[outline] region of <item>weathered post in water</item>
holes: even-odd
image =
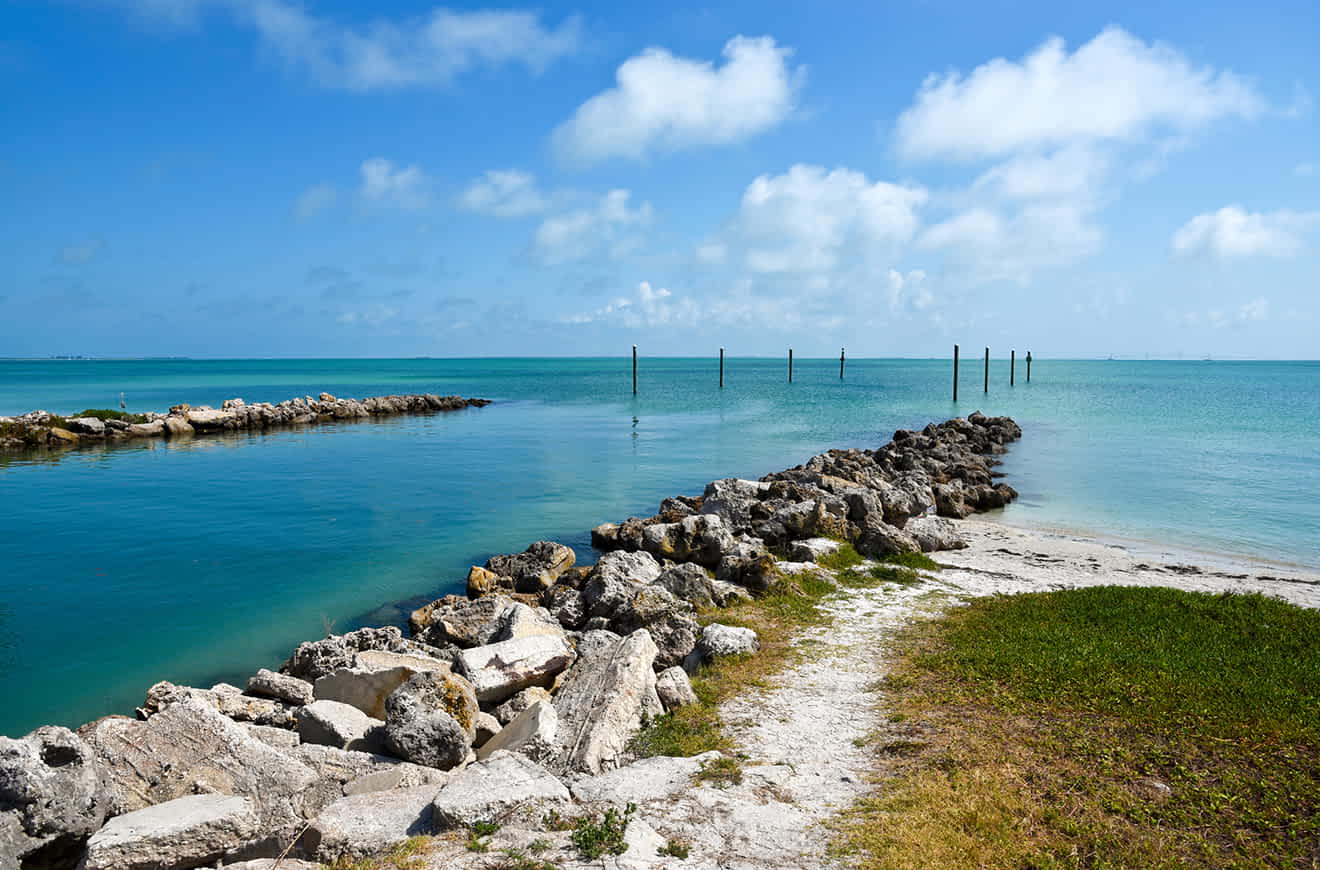
[[[959,359],[959,345],[955,344],[953,352],[953,401],[956,402],[958,398],[958,381]]]
[[[989,366],[990,354],[990,350],[987,346],[985,349],[984,368],[984,387],[983,392],[988,394]]]
[[[843,379],[844,377],[845,349],[841,347],[839,378]]]
[[[1010,374],[1010,386],[1015,386],[1015,349],[1011,349]]]
[[[792,384],[793,378],[793,350],[790,346],[788,350],[788,382]]]
[[[722,390],[724,386],[724,349],[722,346],[719,350],[719,386]]]
[[[1029,383],[1031,378],[1032,353],[1028,350],[1026,358],[1026,382]]]
[[[637,393],[637,345],[633,343],[632,348],[632,391],[635,396]]]

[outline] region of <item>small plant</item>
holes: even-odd
[[[840,542],[839,549],[833,553],[823,555],[816,560],[818,565],[833,571],[840,571],[856,567],[864,561],[863,557],[856,551],[852,544],[845,542]]]
[[[657,851],[658,855],[678,858],[680,860],[688,858],[690,853],[690,845],[684,841],[676,839],[670,839],[664,847],[660,847]]]
[[[497,823],[491,822],[477,822],[470,825],[470,830],[474,833],[480,836],[487,836],[495,834],[499,831],[501,826]]]
[[[562,870],[558,865],[548,861],[532,858],[520,850],[510,849],[503,852],[503,859],[495,866],[494,870]]]
[[[469,826],[469,834],[466,846],[469,852],[482,853],[489,851],[488,843],[483,839],[498,832],[500,825],[492,822],[476,822]]]
[[[619,855],[627,851],[625,835],[629,821],[636,811],[636,805],[630,802],[622,813],[611,807],[599,821],[593,816],[585,816],[578,819],[571,835],[571,841],[583,857],[591,861],[607,854]]]
[[[546,829],[552,831],[564,831],[571,830],[574,826],[574,820],[563,816],[558,810],[552,809],[543,816],[543,824]]]
[[[426,863],[425,855],[433,849],[433,838],[426,836],[415,836],[373,857],[358,859],[342,857],[330,864],[323,866],[328,870],[422,870]]]
[[[549,840],[545,838],[537,838],[530,842],[527,848],[533,854],[540,854],[548,850],[553,847],[553,843]]]
[[[939,571],[943,567],[924,553],[915,552],[892,554],[884,557],[879,560],[887,564],[900,566],[916,570]]]
[[[724,788],[741,783],[743,778],[741,762],[736,758],[725,756],[703,762],[696,776],[699,781],[711,783],[720,788]]]
[[[128,413],[123,411],[108,409],[86,409],[81,412],[71,416],[76,417],[86,417],[98,419],[102,421],[117,420],[127,423],[144,423],[148,421],[145,415]]]

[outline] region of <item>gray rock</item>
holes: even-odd
[[[923,552],[929,552],[967,548],[967,543],[958,532],[954,521],[941,517],[934,516],[928,517],[910,518],[902,530],[913,537]]]
[[[221,870],[325,870],[320,863],[285,857],[281,860],[276,858],[261,858],[225,864]]]
[[[477,759],[484,759],[501,750],[519,753],[536,761],[545,761],[551,757],[555,749],[558,730],[558,717],[552,704],[547,700],[540,700],[533,703],[517,716],[477,751]]]
[[[296,649],[291,657],[281,668],[281,672],[315,683],[318,678],[340,669],[353,667],[357,654],[370,650],[377,650],[426,656],[434,654],[436,650],[421,643],[404,639],[400,630],[392,625],[384,628],[364,628],[339,636],[331,636],[319,641],[303,643]]]
[[[335,701],[320,700],[300,708],[297,715],[297,728],[299,737],[303,743],[326,745],[338,748],[372,752],[382,751],[384,747],[383,721],[368,716],[354,706]]]
[[[303,794],[302,810],[304,817],[313,817],[323,808],[343,796],[354,793],[431,785],[438,786],[446,781],[448,774],[437,769],[407,762],[391,756],[346,750],[322,745],[309,744],[299,746],[290,755],[315,773],[315,782]]]
[[[548,635],[535,635],[501,642],[462,651],[456,661],[458,669],[473,685],[478,700],[483,703],[499,703],[525,688],[535,685],[548,686],[556,675],[572,663],[574,654],[565,638]]]
[[[376,855],[414,836],[428,834],[433,831],[431,804],[442,789],[431,785],[343,797],[324,809],[311,824],[303,842],[307,852],[323,862],[332,862],[341,858],[359,858]]]
[[[68,419],[68,429],[82,435],[103,435],[106,428],[105,424],[102,420],[92,417],[79,417]]]
[[[594,776],[579,778],[571,786],[573,797],[584,802],[617,806],[661,800],[684,793],[693,787],[693,778],[707,762],[720,758],[721,752],[711,751],[690,757],[671,757],[659,756],[638,760],[626,766]]]
[[[187,420],[180,416],[170,415],[162,421],[164,433],[167,438],[184,438],[194,435],[194,430]]]
[[[643,724],[649,695],[654,694],[655,680],[653,665],[658,651],[649,633],[642,629],[580,660],[569,673],[555,699],[555,708],[559,718],[559,747],[555,763],[556,769],[597,773],[604,768],[616,766],[628,743]]]
[[[704,659],[708,660],[735,655],[754,653],[759,650],[759,642],[755,631],[749,628],[728,626],[712,622],[703,628],[701,638],[698,644],[698,649]]]
[[[385,735],[390,752],[411,762],[446,770],[459,766],[467,757],[475,735],[478,709],[471,687],[452,674],[423,673],[415,676],[389,696],[386,702],[386,722]]]
[[[710,482],[705,489],[701,513],[719,515],[729,529],[735,532],[749,529],[753,523],[752,512],[770,488],[770,483],[731,478]]]
[[[794,542],[789,549],[790,556],[794,561],[805,562],[814,562],[823,556],[829,555],[838,552],[840,545],[837,541],[825,538],[812,538]]]
[[[314,700],[313,685],[306,681],[288,675],[276,673],[266,669],[261,669],[247,681],[247,693],[254,695],[270,698],[298,706],[307,704]]]
[[[556,619],[545,610],[540,608],[533,608],[521,603],[513,603],[504,613],[500,619],[498,628],[492,636],[491,643],[540,635],[564,638],[565,631]]]
[[[858,553],[867,557],[879,557],[901,553],[919,552],[920,548],[916,540],[903,530],[872,517],[865,522],[854,546]]]
[[[564,545],[549,541],[537,541],[521,554],[496,556],[487,561],[485,568],[498,576],[511,578],[514,591],[528,593],[538,593],[553,585],[562,574],[575,563],[575,551]]]
[[[656,691],[666,711],[672,711],[680,707],[697,703],[697,697],[687,673],[681,666],[674,666],[663,671],[656,677]]]
[[[650,553],[639,552],[615,551],[604,554],[592,568],[587,581],[593,579],[619,580],[634,583],[649,583],[658,578],[661,572],[661,566]]]
[[[351,705],[374,718],[383,719],[385,699],[401,685],[416,674],[432,672],[451,673],[450,663],[429,657],[375,650],[357,653],[352,667],[339,669],[317,679],[315,683],[315,697],[319,700],[332,700]]]
[[[84,866],[88,870],[183,870],[206,865],[237,849],[256,836],[259,830],[259,820],[250,800],[244,797],[219,794],[200,794],[181,797],[115,817],[89,839]]]
[[[684,518],[676,523],[655,524],[644,527],[642,535],[643,548],[658,558],[695,562],[706,567],[717,567],[725,552],[733,547],[733,537],[720,516],[703,514]]]
[[[99,828],[106,816],[108,807],[106,789],[93,751],[82,739],[68,729],[45,725],[20,739],[0,738],[0,866],[17,866],[22,857],[40,849],[53,858],[68,853],[75,857],[84,838]]]
[[[745,587],[726,581],[716,579],[709,582],[712,596],[716,605],[722,607],[728,607],[743,601],[750,601],[752,597],[751,592]]]
[[[492,594],[473,599],[452,595],[437,600],[413,612],[408,620],[414,637],[421,642],[437,646],[451,644],[461,647],[481,646],[494,642],[496,633],[500,630],[504,616],[514,602],[503,595]]]
[[[508,700],[496,707],[493,714],[501,724],[507,724],[515,718],[520,713],[537,701],[551,701],[551,694],[546,689],[539,687],[531,687],[521,691]]]
[[[292,728],[296,726],[295,708],[281,701],[244,695],[236,687],[220,685],[215,689],[203,689],[176,685],[163,680],[150,688],[139,714],[145,718],[156,714],[167,707],[186,698],[193,698],[212,707],[234,721],[285,728]]]
[[[267,745],[280,750],[289,750],[294,749],[300,745],[300,739],[296,731],[286,729],[273,726],[258,725],[251,723],[240,723],[243,728],[251,736]]]
[[[475,720],[476,724],[473,747],[479,749],[502,730],[502,722],[492,714],[483,711],[478,713]]]
[[[677,598],[687,602],[696,608],[710,607],[716,604],[712,588],[712,579],[704,568],[692,563],[680,563],[666,566],[653,584],[666,589]]]
[[[637,586],[626,602],[617,609],[610,621],[610,629],[621,635],[629,635],[642,628],[648,631],[658,650],[656,664],[663,668],[678,664],[695,647],[700,628],[693,615],[691,605],[678,599],[667,589],[657,584]]]
[[[476,823],[504,817],[514,810],[532,808],[539,812],[566,807],[570,799],[568,788],[546,769],[522,756],[507,752],[495,752],[484,760],[470,766],[452,777],[432,802],[432,817],[437,830],[448,830],[468,827]]]

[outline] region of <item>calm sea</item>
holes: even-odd
[[[218,405],[227,397],[274,401],[324,390],[343,396],[426,391],[492,398],[497,404],[452,414],[66,453],[58,458],[0,459],[0,734],[17,735],[45,722],[73,725],[110,712],[129,713],[156,679],[202,685],[278,664],[298,641],[367,624],[406,620],[407,601],[459,590],[469,565],[546,536],[566,541],[589,560],[588,529],[596,523],[649,512],[668,494],[697,493],[708,479],[758,475],[791,466],[830,446],[880,446],[895,430],[978,410],[1018,418],[1026,434],[1003,468],[1023,496],[1005,518],[1320,567],[1320,362],[1089,362],[1037,360],[1028,385],[1019,359],[1017,386],[1009,388],[1007,360],[993,360],[989,395],[982,395],[980,360],[964,363],[961,402],[951,403],[948,361],[850,360],[842,382],[836,360],[797,360],[791,385],[782,360],[730,359],[721,391],[714,359],[642,360],[639,396],[632,397],[627,359],[504,359],[500,360],[134,361],[0,362],[0,414],[116,406],[122,391],[131,410],[156,410],[181,402]]]

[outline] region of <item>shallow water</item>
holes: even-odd
[[[408,392],[455,393],[498,400],[486,409],[172,443],[160,442],[0,460],[0,733],[16,735],[46,721],[72,725],[109,712],[129,712],[156,679],[203,685],[278,664],[298,641],[363,624],[406,620],[405,607],[380,605],[458,590],[469,565],[544,536],[564,540],[589,561],[588,529],[598,522],[651,513],[665,495],[699,492],[706,481],[720,476],[761,476],[833,446],[878,446],[895,430],[978,410],[1018,418],[1026,434],[1003,468],[1022,495],[1005,518],[1320,566],[1320,363],[1084,362],[1036,360],[1031,384],[1008,385],[1008,360],[993,360],[991,393],[982,395],[980,360],[964,364],[960,403],[951,403],[948,361],[850,360],[841,383],[836,360],[797,360],[791,386],[782,360],[729,359],[722,392],[714,360],[642,360],[639,396],[631,396],[628,360],[362,360],[358,361],[0,361],[0,414],[116,406],[122,391],[131,410],[158,410],[179,402],[219,405],[227,397],[274,401],[324,390],[346,397]]]

